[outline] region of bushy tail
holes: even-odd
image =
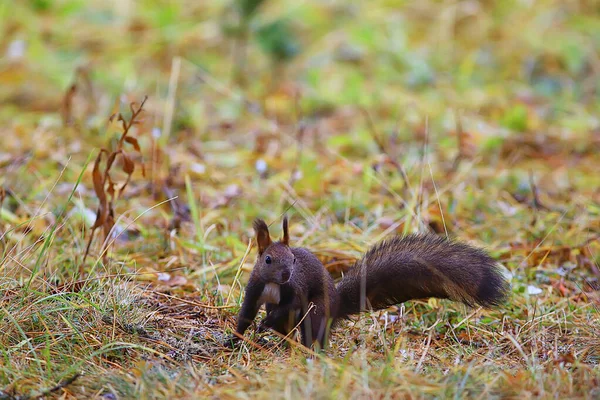
[[[446,298],[472,306],[477,304],[486,307],[498,305],[508,297],[509,285],[498,268],[496,261],[484,251],[466,244],[449,240],[432,234],[413,234],[403,237],[392,237],[373,246],[345,275],[337,287],[340,297],[340,309],[337,317],[343,318],[370,308],[377,310],[410,300],[433,297]]]

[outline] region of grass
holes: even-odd
[[[590,2],[408,2],[397,6],[382,0],[367,2],[265,2],[252,14],[243,38],[235,37],[236,7],[226,2],[155,1],[121,2],[36,0],[0,4],[0,194],[0,398],[259,398],[597,398],[600,394],[600,313],[598,293],[600,250],[600,144],[598,56],[600,26]],[[248,342],[232,352],[221,345],[232,331],[254,257],[251,223],[256,216],[273,223],[276,236],[281,213],[290,214],[292,243],[310,248],[336,276],[367,248],[385,235],[430,230],[486,247],[512,274],[511,300],[495,310],[472,309],[445,300],[413,301],[340,324],[325,354],[315,354],[294,342],[282,343],[275,335],[248,333]],[[113,199],[114,223],[104,256],[103,235],[97,234],[84,261],[84,255],[99,204],[91,162],[101,149],[116,150],[123,127],[108,118],[118,111],[130,118],[130,103],[139,101],[148,96],[139,124],[132,127],[142,152],[129,154],[136,167],[124,192]],[[110,173],[119,186],[129,178],[119,158]],[[257,35],[262,26],[281,31]]]

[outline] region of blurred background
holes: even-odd
[[[598,129],[598,103],[600,30],[597,3],[593,1],[356,1],[298,1],[240,0],[203,2],[189,1],[142,1],[28,0],[2,3],[0,93],[2,126],[7,127],[39,123],[50,128],[60,124],[63,98],[72,84],[78,85],[68,121],[90,131],[103,124],[120,96],[136,99],[149,95],[153,125],[175,142],[187,133],[201,139],[229,126],[235,132],[296,124],[300,118],[315,124],[337,115],[347,126],[327,130],[359,136],[365,125],[354,112],[358,106],[369,110],[383,132],[399,129],[399,136],[409,139],[428,116],[434,142],[450,141],[456,112],[462,113],[465,127],[483,147],[499,146],[497,137],[544,135],[581,141]]]

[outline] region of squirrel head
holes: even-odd
[[[267,225],[263,219],[256,219],[253,224],[256,236],[256,240],[258,245],[258,257],[255,266],[264,282],[269,283],[284,284],[289,281],[296,263],[296,259],[289,246],[288,219],[284,215],[283,222],[283,237],[281,241],[273,242],[271,240]]]

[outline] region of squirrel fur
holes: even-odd
[[[397,236],[388,238],[370,248],[350,269],[337,285],[321,262],[308,249],[289,246],[288,219],[283,217],[283,240],[272,242],[267,225],[263,220],[256,219],[253,225],[258,246],[258,257],[246,288],[244,301],[238,316],[236,337],[241,337],[253,321],[260,307],[264,304],[268,313],[259,326],[259,332],[270,328],[286,336],[299,325],[303,345],[309,347],[317,341],[321,348],[325,346],[330,330],[336,321],[364,311],[381,309],[410,300],[434,297],[462,302],[470,306],[479,305],[486,307],[496,306],[507,300],[509,285],[498,268],[496,261],[481,249],[431,234],[413,234],[403,237]]]

